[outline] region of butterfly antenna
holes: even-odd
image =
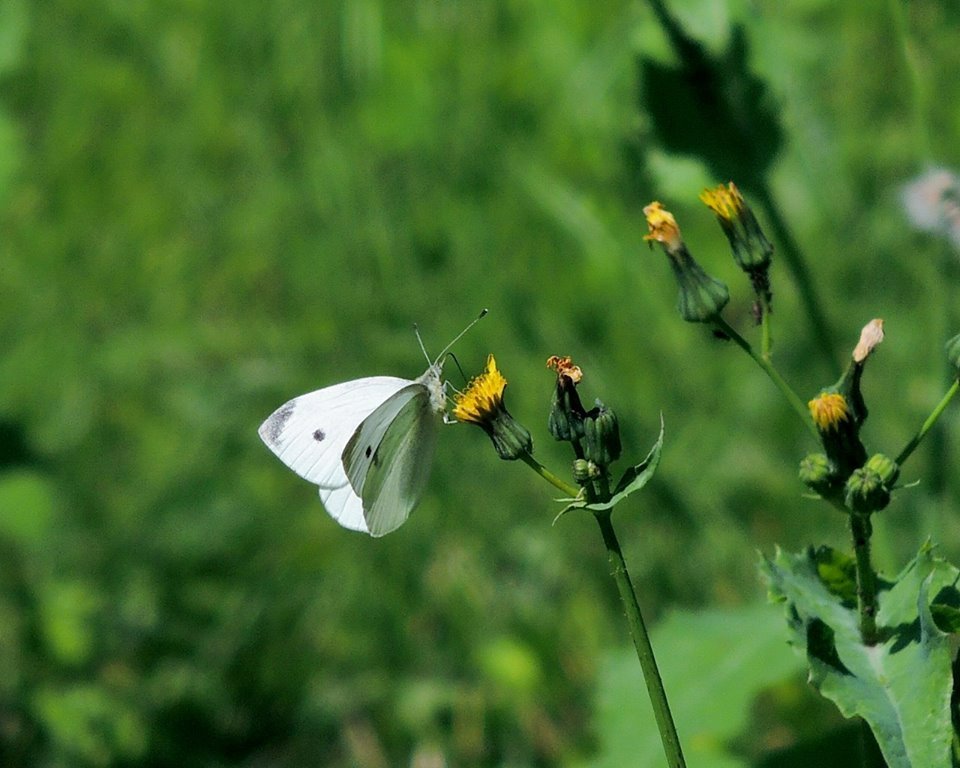
[[[422,352],[427,360],[428,365],[432,365],[433,363],[429,356],[427,352],[421,336],[418,324],[414,322],[414,329],[415,335],[420,347]]]
[[[452,347],[478,322],[488,313],[488,309],[486,307],[445,347],[437,358],[438,362],[444,358],[449,352]]]

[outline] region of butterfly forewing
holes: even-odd
[[[260,438],[294,472],[319,486],[319,495],[326,510],[338,523],[347,528],[368,533],[361,500],[350,484],[343,467],[342,456],[344,448],[363,420],[385,400],[412,382],[394,377],[369,377],[328,387],[290,400],[264,421],[259,430]]]
[[[360,492],[368,531],[374,536],[381,536],[394,530],[404,523],[425,490],[435,448],[441,415],[432,407],[428,391],[421,387],[405,403],[389,424],[373,453]]]

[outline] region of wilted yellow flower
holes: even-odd
[[[647,223],[650,230],[649,234],[644,236],[644,240],[660,242],[671,252],[682,245],[682,239],[678,225],[673,215],[663,207],[660,202],[654,201],[643,208]]]
[[[808,407],[816,425],[821,432],[826,432],[838,429],[840,424],[849,420],[850,414],[846,400],[843,395],[835,393],[824,393],[809,401]]]
[[[574,384],[579,383],[583,376],[581,368],[573,363],[571,356],[563,356],[551,355],[546,362],[547,367],[556,372],[560,376],[566,377]]]

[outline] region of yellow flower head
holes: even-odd
[[[464,392],[455,394],[453,415],[458,421],[482,425],[490,421],[503,407],[503,394],[507,381],[497,368],[494,356],[489,354],[485,371],[473,379]]]
[[[743,214],[745,204],[743,198],[735,184],[731,181],[726,187],[722,184],[711,190],[704,190],[699,197],[718,217],[727,221],[732,221]]]
[[[838,429],[840,424],[849,420],[850,416],[847,402],[843,395],[838,393],[824,393],[809,401],[808,406],[815,424],[822,433]]]
[[[485,371],[473,379],[464,392],[455,394],[453,415],[458,421],[478,425],[489,435],[500,458],[506,460],[515,460],[529,455],[533,448],[532,439],[528,430],[511,417],[503,402],[503,395],[507,382],[497,368],[494,356],[489,354]]]
[[[643,238],[648,241],[655,241],[664,245],[668,251],[672,251],[682,246],[682,239],[678,225],[673,215],[663,207],[660,202],[654,201],[643,209],[650,232]]]

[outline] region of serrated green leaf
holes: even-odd
[[[795,555],[778,551],[772,560],[765,558],[760,569],[768,580],[772,597],[785,603],[794,645],[805,652],[810,668],[810,681],[848,717],[858,715],[868,722],[888,764],[893,768],[917,766],[950,768],[952,731],[950,709],[952,653],[945,634],[936,626],[930,607],[932,593],[939,605],[956,599],[957,568],[934,556],[926,546],[898,577],[879,592],[877,621],[884,641],[869,647],[860,641],[857,611],[829,590],[817,574],[817,558],[811,550]]]
[[[658,438],[648,454],[642,462],[627,469],[621,478],[609,500],[604,502],[589,503],[584,499],[578,499],[567,505],[557,516],[555,520],[574,509],[587,509],[593,511],[603,511],[611,509],[632,494],[644,487],[654,475],[658,466],[662,450],[664,434],[664,426],[661,419],[661,426]]]

